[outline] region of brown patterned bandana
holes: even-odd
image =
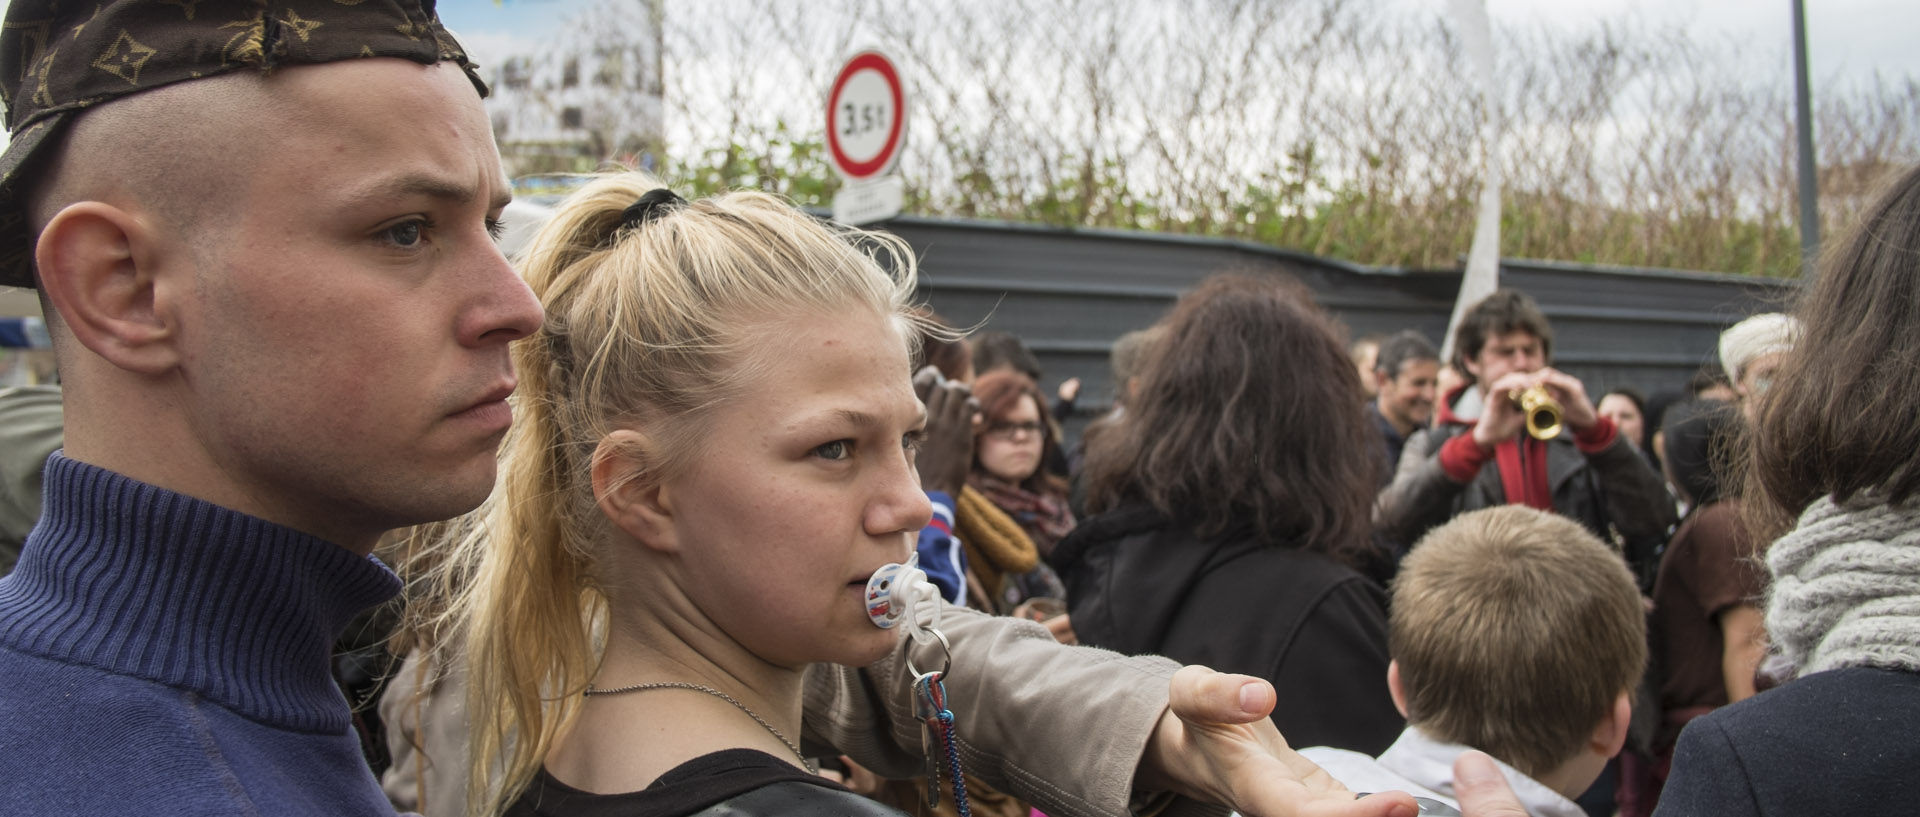
[[[464,67],[481,95],[488,93],[462,48],[440,24],[430,0],[12,0],[0,33],[0,95],[11,140],[0,160],[0,285],[32,286],[33,234],[17,199],[26,179],[46,160],[42,146],[54,144],[62,126],[86,107],[164,85],[239,70],[270,71],[279,66],[322,63],[365,57],[399,57],[426,64],[452,59]]]

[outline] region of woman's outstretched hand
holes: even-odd
[[[1320,768],[1291,749],[1267,716],[1277,701],[1272,686],[1259,678],[1218,673],[1204,667],[1188,666],[1176,673],[1171,682],[1169,706],[1152,736],[1135,781],[1136,788],[1149,791],[1171,791],[1200,800],[1226,805],[1248,817],[1318,816],[1415,817],[1419,809],[1409,793],[1384,792],[1358,799]],[[1486,786],[1476,789],[1478,811],[1466,811],[1468,817],[1503,817],[1511,812],[1497,810],[1507,802],[1518,809],[1511,796]]]
[[[1319,767],[1291,749],[1268,717],[1277,700],[1271,684],[1250,676],[1223,674],[1201,666],[1186,666],[1172,677],[1168,708],[1151,737],[1135,782],[1136,789],[1172,791],[1199,800],[1226,805],[1249,817],[1284,817],[1290,815],[1347,815],[1351,817],[1415,817],[1418,807],[1410,794],[1395,792],[1381,793],[1358,799]]]

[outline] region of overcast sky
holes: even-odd
[[[1637,15],[1651,22],[1684,24],[1700,35],[1726,39],[1746,53],[1754,71],[1791,71],[1791,0],[1487,0],[1490,14],[1497,23],[1542,24],[1578,29],[1597,25],[1610,18]],[[1813,0],[1807,3],[1810,56],[1816,88],[1832,81],[1850,82],[1869,78],[1877,71],[1889,80],[1920,79],[1920,0]],[[438,6],[443,19],[482,64],[497,64],[501,58],[540,41],[556,20],[589,0],[444,0]],[[1382,0],[1388,13],[1435,14],[1446,9],[1446,0]],[[694,0],[667,0],[668,15],[689,7]]]
[[[1791,0],[1487,0],[1490,15],[1497,23],[1544,24],[1579,29],[1597,25],[1609,18],[1636,15],[1650,22],[1684,24],[1699,34],[1738,43],[1754,62],[1753,70],[1791,69]],[[1876,69],[1889,78],[1909,77],[1920,79],[1920,0],[1811,0],[1807,5],[1810,56],[1815,82],[1869,78]],[[449,0],[439,4],[441,16],[483,63],[498,62],[497,54],[537,40],[551,19],[588,0]],[[1446,0],[1383,0],[1390,12],[1433,15],[1446,9]],[[689,7],[691,0],[667,0],[668,15]]]
[[[1790,61],[1791,0],[1487,0],[1490,13],[1496,21],[1587,27],[1612,16],[1637,13],[1651,20],[1680,22],[1751,46],[1757,59]],[[1816,78],[1869,76],[1876,69],[1889,76],[1920,77],[1920,3],[1915,0],[1809,0],[1807,13],[1812,64]],[[483,59],[514,42],[535,42],[549,20],[588,0],[443,0],[438,6],[442,17]],[[1445,8],[1445,0],[1387,0],[1388,6],[1419,14]],[[669,15],[689,5],[692,0],[668,0]]]
[[[1749,49],[1760,70],[1775,62],[1791,68],[1792,0],[1488,0],[1489,14],[1498,21],[1548,24],[1576,28],[1591,27],[1611,16],[1638,14],[1651,21],[1681,23],[1704,35],[1724,37]],[[1849,79],[1870,77],[1877,70],[1889,79],[1904,77],[1920,79],[1920,3],[1915,0],[1810,0],[1806,5],[1809,57],[1816,85],[1833,78]],[[1441,5],[1442,0],[1393,0],[1414,7]]]

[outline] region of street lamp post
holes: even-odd
[[[1819,226],[1817,204],[1817,180],[1812,128],[1809,72],[1803,0],[1792,0],[1796,78],[1799,195],[1801,244],[1803,249],[1803,275],[1811,276],[1819,251]]]

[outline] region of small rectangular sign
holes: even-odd
[[[837,192],[832,203],[832,214],[835,222],[857,226],[892,218],[901,213],[904,201],[904,181],[900,176],[890,174],[864,181],[850,181]]]

